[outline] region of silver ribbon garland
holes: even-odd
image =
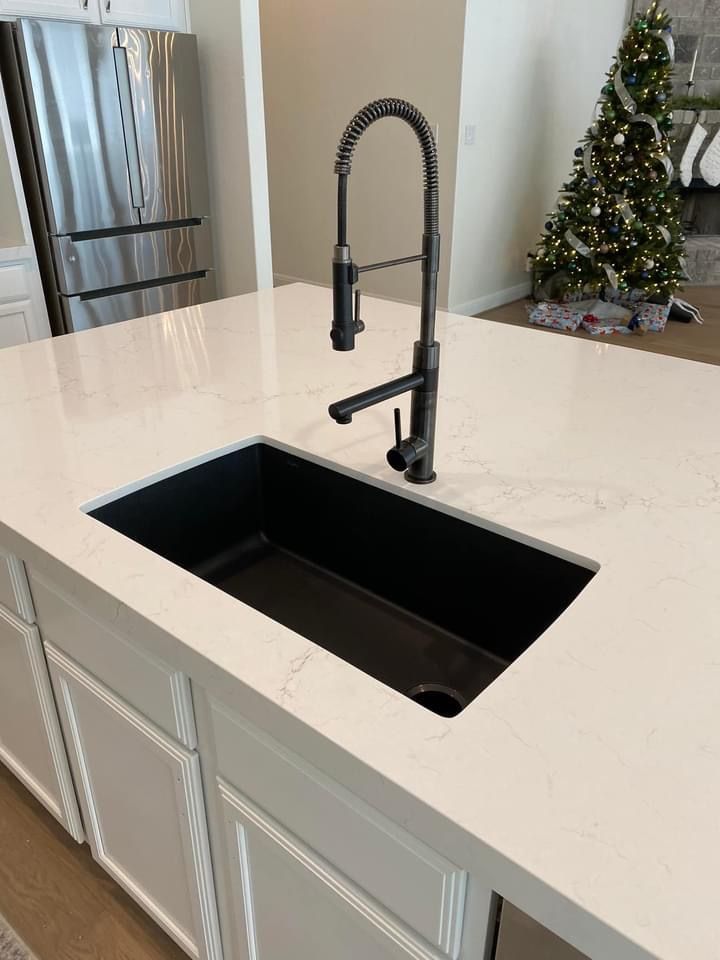
[[[655,118],[647,114],[638,114],[630,118],[630,123],[636,123],[640,122],[647,123],[652,128],[656,141],[661,141],[662,135]]]
[[[627,201],[624,196],[620,194],[616,194],[615,199],[619,210],[623,218],[627,224],[631,224],[636,218],[636,217],[630,205]]]
[[[664,226],[658,224],[658,230],[662,236],[665,241],[666,246],[672,242],[672,237],[670,231]]]
[[[667,48],[671,63],[674,63],[675,59],[675,44],[674,39],[671,33],[664,30],[651,31],[656,36],[663,40]]]
[[[632,115],[636,113],[637,109],[637,105],[628,90],[622,78],[622,73],[623,65],[619,63],[614,78],[614,85],[617,95],[626,111]]]
[[[671,160],[669,156],[664,156],[661,161],[666,171],[667,175],[667,183],[668,187],[671,183],[674,175],[674,167]]]
[[[587,177],[590,178],[595,176],[592,166],[592,153],[593,149],[596,144],[595,142],[590,142],[585,146],[583,154],[583,166]]]
[[[568,229],[564,235],[567,242],[583,257],[592,258],[592,250],[582,241],[569,229]]]
[[[608,263],[603,263],[602,266],[604,270],[613,289],[618,289],[618,278],[616,273],[613,267]]]

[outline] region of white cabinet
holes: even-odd
[[[96,0],[0,0],[0,13],[12,16],[62,18],[92,22],[94,18]]]
[[[0,0],[0,14],[7,16],[54,18],[88,22],[124,25],[175,31],[188,31],[186,0]]]
[[[187,27],[185,0],[99,0],[102,23],[152,28],[162,30],[186,31]]]
[[[438,953],[405,927],[330,864],[229,785],[221,781],[218,786],[225,817],[236,953],[238,960],[315,960],[322,958],[352,960],[436,960]]]
[[[38,631],[0,607],[0,758],[79,843],[83,840],[83,831]]]
[[[47,641],[46,651],[89,840],[94,857],[190,956],[203,960],[221,960],[221,950],[198,754],[178,743],[141,715]]]

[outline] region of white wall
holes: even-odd
[[[339,135],[356,110],[377,97],[393,96],[413,101],[439,129],[442,255],[439,282],[439,302],[447,303],[449,245],[452,223],[465,0],[364,0],[357,2],[318,0],[260,0],[274,269],[279,281],[298,278],[317,283],[330,282],[332,249],[336,235],[336,179],[332,167]],[[372,126],[358,146],[349,185],[349,239],[355,261],[361,263],[420,253],[422,231],[422,194],[420,152],[413,132],[400,121],[385,119]],[[415,302],[420,296],[420,267],[416,264],[363,275],[362,291]]]
[[[189,0],[192,31],[197,34],[204,104],[218,296],[226,297],[272,286],[272,269],[266,163],[266,153],[258,8],[258,0]]]
[[[549,210],[553,209],[559,188],[572,169],[573,151],[590,123],[593,108],[628,18],[627,0],[501,0],[468,0],[463,62],[458,159],[452,243],[449,301],[450,309],[470,315],[527,294],[530,288],[525,268],[527,251],[533,249]],[[463,128],[473,124],[478,127],[475,146],[462,146]]]

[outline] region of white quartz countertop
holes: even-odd
[[[358,414],[350,426],[337,426],[326,414],[327,403],[408,371],[419,315],[413,307],[366,298],[366,330],[353,354],[330,351],[330,291],[294,285],[0,352],[0,539],[31,560],[52,557],[119,601],[117,611],[131,611],[294,716],[467,832],[470,856],[489,857],[488,881],[598,960],[657,957],[675,960],[720,958],[717,900],[720,832],[720,368],[452,315],[440,315],[441,374],[435,485],[412,489],[384,464],[392,436],[392,401]],[[595,561],[600,571],[567,612],[455,720],[436,717],[330,654],[85,516],[79,505],[109,491],[258,435],[384,482],[410,497],[430,499]]]

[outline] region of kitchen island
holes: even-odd
[[[435,484],[410,488],[383,460],[392,439],[391,404],[380,404],[339,427],[327,416],[328,403],[408,370],[417,309],[367,298],[366,331],[353,354],[332,353],[329,344],[330,292],[293,285],[0,352],[0,542],[8,571],[0,589],[6,624],[25,642],[52,762],[42,769],[38,742],[7,744],[9,707],[0,711],[1,755],[69,829],[191,955],[211,958],[309,956],[479,960],[490,953],[496,897],[505,898],[594,960],[720,958],[714,879],[720,848],[720,651],[720,460],[716,409],[720,371],[714,367],[524,331],[465,317],[438,315],[441,367]],[[83,506],[255,439],[264,440],[418,500],[590,563],[597,574],[560,618],[456,718],[438,717],[321,648],[87,516]],[[177,819],[148,811],[155,797],[176,805]],[[319,518],[342,536],[342,517]]]

